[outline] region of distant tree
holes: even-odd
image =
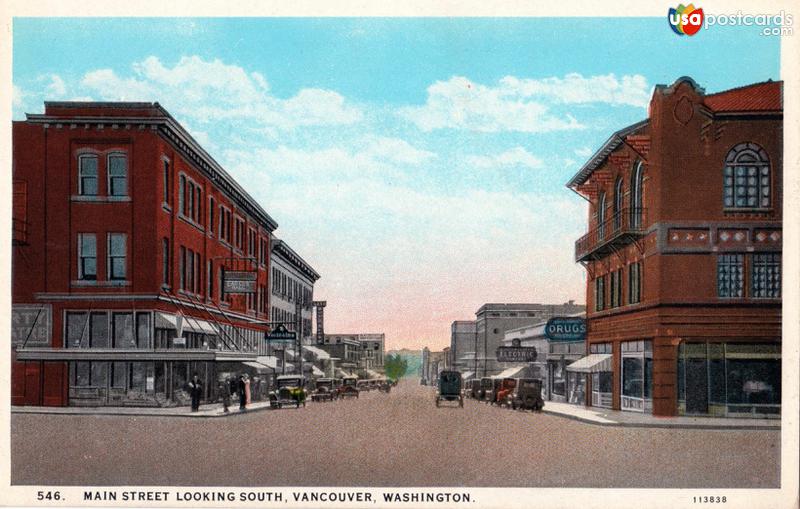
[[[384,367],[387,378],[394,380],[397,380],[405,375],[408,367],[408,360],[399,354],[394,355],[390,354],[384,359]]]

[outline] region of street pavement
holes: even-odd
[[[777,488],[780,483],[780,430],[674,429],[600,426],[549,414],[506,410],[467,399],[464,408],[434,406],[434,390],[407,378],[388,394],[375,391],[363,393],[360,398],[329,403],[309,403],[306,408],[258,411],[217,419],[177,418],[173,416],[11,414],[11,484],[72,485],[279,486],[361,486],[384,487],[423,486],[714,488]]]

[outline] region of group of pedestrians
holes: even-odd
[[[224,413],[230,413],[231,400],[233,396],[238,396],[239,400],[239,407],[240,411],[244,411],[251,402],[251,382],[249,377],[246,373],[239,376],[239,378],[234,377],[230,377],[221,382],[219,388],[222,397]],[[191,398],[191,411],[195,412],[199,411],[200,401],[203,394],[203,387],[201,382],[197,373],[194,373],[191,380],[187,384],[188,391]]]

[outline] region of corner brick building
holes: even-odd
[[[46,102],[44,114],[29,114],[26,121],[13,122],[13,174],[12,405],[165,405],[186,403],[185,384],[195,371],[203,381],[204,399],[215,398],[219,377],[267,367],[259,364],[270,309],[268,286],[271,235],[278,225],[261,207],[158,103],[96,103]],[[255,274],[255,293],[225,293],[224,274],[231,269]]]
[[[683,77],[669,86],[657,85],[650,102],[648,118],[614,133],[569,182],[567,186],[589,201],[588,233],[576,242],[575,257],[587,270],[587,356],[566,369],[587,375],[587,405],[662,415],[773,416],[780,415],[781,370],[782,134],[782,83],[769,81],[708,95],[690,78]]]

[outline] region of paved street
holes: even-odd
[[[435,408],[432,389],[406,379],[389,394],[372,391],[355,400],[309,404],[306,408],[256,412],[222,419],[186,419],[177,417],[11,414],[12,484],[78,485],[367,486],[670,487],[770,488],[779,486],[780,431],[617,428],[597,426],[550,415],[515,412],[467,400],[464,408]]]

